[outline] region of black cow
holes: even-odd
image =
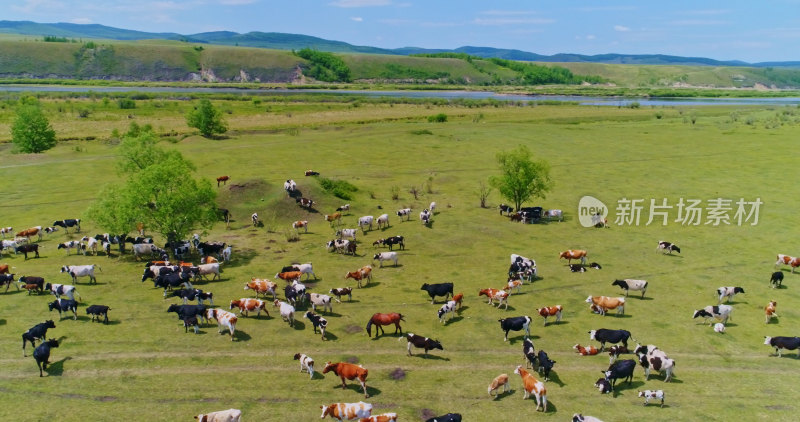
[[[183,272],[180,273],[171,273],[157,276],[154,280],[154,287],[160,287],[164,289],[163,295],[166,297],[167,290],[177,287],[183,284],[187,288],[192,288],[190,281],[190,274]]]
[[[606,342],[614,344],[621,342],[627,349],[627,343],[628,339],[633,340],[630,332],[626,330],[613,330],[600,328],[602,329],[593,330],[589,332],[591,340],[595,340],[601,343],[601,352],[603,351]]]
[[[279,273],[297,271],[299,271],[299,266],[295,265],[290,265],[288,266],[284,266]]]
[[[198,318],[195,316],[190,316],[185,318],[184,317],[183,321],[185,329],[185,333],[188,332],[188,327],[193,327],[194,329],[195,334],[198,334],[199,329],[198,324]]]
[[[52,226],[59,226],[65,228],[65,234],[68,233],[68,229],[72,227],[76,227],[76,232],[80,232],[81,228],[80,225],[81,219],[66,219],[64,220],[54,221]]]
[[[426,283],[422,285],[420,290],[424,290],[428,292],[428,293],[431,298],[431,304],[433,304],[436,296],[444,296],[446,302],[448,298],[453,296],[453,283],[448,283],[428,284]]]
[[[784,277],[783,271],[780,271],[772,273],[770,280],[770,282],[773,288],[777,287],[782,286],[782,282]]]
[[[46,371],[49,360],[51,348],[55,348],[59,347],[59,342],[55,339],[51,339],[44,342],[37,347],[34,351],[33,355],[39,368],[40,372],[40,377],[44,376],[43,375],[43,370]]]
[[[382,240],[383,244],[388,246],[390,250],[391,251],[394,245],[398,245],[400,249],[404,249],[405,248],[404,241],[404,237],[402,236],[393,236]]]
[[[36,284],[39,291],[43,291],[45,283],[44,278],[35,276],[22,276],[17,280],[19,283],[30,284]]]
[[[103,323],[108,323],[108,312],[111,308],[109,306],[101,305],[91,305],[86,308],[87,315],[92,315],[92,321],[95,321],[95,319],[99,322],[102,315],[104,318]]]
[[[5,284],[6,286],[5,292],[7,292],[11,284],[14,284],[14,278],[15,274],[0,274],[0,287]],[[15,285],[18,291],[20,286],[15,284]]]
[[[529,365],[532,369],[536,365],[537,357],[535,350],[534,344],[531,340],[526,338],[523,343],[523,351],[524,359],[526,363],[526,369]]]
[[[328,322],[325,318],[310,311],[308,311],[303,315],[306,319],[310,320],[313,326],[314,332],[316,335],[318,327],[321,334],[321,338],[325,341],[325,330],[327,326]]]
[[[538,359],[538,369],[539,373],[543,374],[544,378],[544,381],[548,381],[550,372],[556,362],[549,359],[547,353],[543,350],[539,350],[537,357]]]
[[[23,356],[26,356],[25,348],[26,346],[26,342],[30,342],[33,348],[35,345],[35,340],[44,340],[46,336],[46,333],[49,328],[55,328],[54,321],[48,319],[46,322],[40,323],[29,329],[29,330],[22,334],[23,344]]]
[[[433,340],[426,337],[421,336],[411,333],[407,333],[406,337],[407,339],[407,345],[408,355],[412,357],[411,349],[412,345],[417,348],[423,348],[426,355],[429,350],[439,349],[443,350],[441,343],[437,340]]]
[[[60,320],[62,317],[62,312],[72,311],[74,316],[74,320],[77,320],[77,302],[73,300],[67,299],[60,299],[60,298],[48,304],[50,312],[55,309],[59,311]]]
[[[583,265],[579,264],[569,264],[569,268],[571,272],[586,272],[586,268]]]
[[[212,242],[200,242],[197,247],[198,251],[201,256],[208,256],[214,254],[219,258],[222,251],[227,246],[226,243]]]
[[[158,275],[164,275],[177,272],[182,268],[176,265],[174,266],[159,266],[158,270],[154,272],[151,268],[150,269],[151,265],[147,265],[144,270],[141,282],[144,282],[147,278],[151,278],[155,279]]]
[[[530,336],[530,332],[529,325],[532,319],[528,316],[521,316],[515,317],[501,319],[497,320],[500,322],[501,328],[505,332],[505,336],[504,341],[508,341],[508,334],[510,330],[517,331],[524,330],[525,332],[524,338],[526,339]]]
[[[198,303],[202,305],[204,300],[209,300],[211,305],[213,306],[213,293],[209,292],[204,292],[200,289],[190,288],[192,289],[182,289],[174,290],[170,296],[175,297],[179,297],[183,300],[183,304],[187,304],[187,301],[193,301],[197,298]]]
[[[39,244],[25,244],[21,245],[15,247],[15,253],[23,253],[26,261],[28,258],[28,253],[33,252],[35,253],[35,259],[40,257],[38,249],[39,249]]]
[[[287,285],[284,289],[285,296],[288,303],[292,304],[293,306],[296,305],[297,300],[300,299],[300,295],[293,285]]]
[[[610,381],[612,392],[617,379],[622,379],[630,384],[632,380],[634,370],[636,366],[636,362],[630,358],[626,360],[619,360],[610,365],[607,371],[601,371],[605,376],[605,380]]]
[[[774,347],[778,356],[781,357],[781,350],[795,350],[800,348],[800,337],[786,337],[782,336],[772,337],[766,336],[764,344]],[[800,359],[800,352],[798,352],[797,358]]]
[[[154,240],[152,238],[139,236],[135,237],[136,238],[128,236],[125,240],[127,243],[138,244],[154,244]]]
[[[184,320],[190,317],[199,317],[201,321],[205,319],[208,324],[208,320],[206,316],[206,311],[207,307],[204,305],[181,305],[173,304],[168,307],[167,312],[175,312],[180,320]]]
[[[612,392],[612,387],[610,382],[604,378],[600,378],[596,381],[595,386],[601,393],[602,394],[606,394]],[[583,419],[578,419],[578,421],[583,421]],[[577,419],[573,419],[574,422]]]
[[[448,414],[431,418],[430,418],[425,422],[461,422],[462,418],[461,414],[457,413],[448,413]]]
[[[306,172],[305,170],[305,176],[318,176],[320,173],[316,171],[311,170],[307,170]]]

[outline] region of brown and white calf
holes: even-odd
[[[778,267],[780,265],[788,265],[791,267],[791,271],[793,274],[796,267],[800,266],[800,258],[782,254],[778,254],[776,264],[775,262],[775,267]]]
[[[776,308],[777,304],[775,301],[770,301],[768,305],[765,308],[765,316],[766,318],[765,323],[769,323],[771,318],[777,318],[778,316],[776,312]]]
[[[296,221],[292,223],[292,227],[296,230],[303,228],[305,233],[308,233],[308,222],[307,220],[304,220],[300,221]]]
[[[596,347],[590,345],[586,346],[585,347],[578,344],[577,344],[572,347],[576,350],[576,352],[583,356],[589,356],[596,355],[600,352],[599,351]]]
[[[547,395],[546,388],[543,382],[540,381],[519,365],[515,369],[514,373],[520,375],[522,380],[524,393],[522,399],[526,399],[533,395],[537,403],[536,411],[538,411],[541,407],[543,412],[547,412]]]
[[[490,288],[486,289],[481,289],[479,292],[479,296],[486,295],[489,299],[487,303],[493,305],[495,300],[498,301],[497,305],[498,309],[504,302],[506,311],[508,307],[508,297],[509,295],[507,291]]]
[[[336,288],[330,289],[329,293],[330,293],[336,297],[337,302],[341,303],[341,296],[346,295],[348,295],[350,301],[352,301],[352,288],[350,287],[345,287],[343,288]]]
[[[561,320],[563,308],[561,305],[554,305],[556,306],[545,307],[537,309],[538,314],[543,317],[545,327],[547,324],[547,317],[552,316],[556,316],[556,323],[560,322]]]
[[[500,387],[504,387],[502,393],[506,393],[509,389],[509,385],[508,384],[509,378],[507,374],[503,373],[494,378],[494,379],[491,383],[488,388],[488,393],[491,397],[493,395],[492,393],[497,391]]]
[[[365,418],[359,419],[359,422],[397,422],[397,413],[385,413],[380,415],[375,415]]]
[[[266,304],[263,300],[250,298],[243,298],[236,300],[231,300],[229,309],[239,308],[239,316],[243,315],[247,317],[249,312],[257,312],[257,317],[260,317],[260,312],[263,311],[266,313],[267,317],[269,317],[269,313],[266,308]]]
[[[322,410],[321,418],[323,419],[327,416],[340,421],[351,420],[357,420],[370,417],[373,408],[372,404],[367,403],[363,402],[351,403],[335,403],[328,405],[319,406]]]
[[[267,293],[271,293],[274,301],[276,298],[275,288],[277,287],[277,284],[266,279],[262,279],[252,278],[250,282],[245,285],[244,290],[254,290],[257,298],[259,294],[263,294],[265,298]]]
[[[589,296],[586,300],[586,302],[598,306],[601,315],[605,315],[606,311],[613,309],[617,309],[617,315],[624,314],[624,309],[625,299],[621,297],[613,298],[615,297],[599,296]]]
[[[224,328],[227,328],[230,334],[231,341],[235,341],[234,340],[235,327],[238,319],[233,313],[217,308],[213,309],[206,309],[206,318],[209,319],[213,318],[217,320],[219,329],[218,333],[222,333]]]
[[[505,291],[510,292],[515,289],[516,289],[517,293],[520,293],[523,282],[522,280],[509,279],[507,283],[507,286],[502,289]]]
[[[299,360],[300,366],[300,370],[301,374],[304,370],[309,374],[311,380],[314,376],[314,363],[313,359],[305,354],[298,353],[294,355],[294,360]]]

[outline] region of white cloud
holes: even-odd
[[[627,32],[631,30],[629,29],[631,28],[620,25],[616,25],[613,27],[615,31],[620,32]]]
[[[65,9],[65,5],[62,1],[46,0],[25,0],[23,5],[19,6],[11,6],[11,9],[19,12],[26,13],[38,13],[48,11],[52,11],[55,9]]]
[[[362,22],[363,20],[363,18],[359,17],[351,17],[350,19],[356,22]]]
[[[84,18],[86,17],[82,18],[74,18],[69,20],[70,23],[79,24],[90,24],[94,22],[89,18]]]
[[[471,22],[478,25],[489,26],[517,25],[524,24],[550,24],[556,21],[552,19],[538,18],[476,18]]]
[[[596,39],[596,36],[591,34],[589,35],[587,35],[586,38],[588,40],[592,40]]]
[[[377,6],[387,6],[392,4],[391,0],[339,0],[328,4],[336,7],[347,8],[372,7]]]

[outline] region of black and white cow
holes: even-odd
[[[461,414],[457,413],[449,413],[447,414],[427,419],[426,422],[462,422],[462,418]]]
[[[204,318],[207,324],[209,322],[206,316],[206,312],[207,308],[205,305],[181,305],[173,304],[168,307],[167,312],[175,312],[180,320],[184,320],[190,317],[198,317],[202,321]]]
[[[68,273],[72,278],[73,283],[77,283],[77,277],[89,277],[89,283],[97,283],[97,281],[94,273],[94,269],[96,268],[102,271],[96,264],[90,265],[82,265],[62,266],[60,273]]]
[[[437,314],[439,319],[442,324],[445,324],[447,319],[447,314],[450,314],[451,319],[455,314],[457,303],[455,300],[451,300],[446,303],[438,310]]]
[[[301,207],[306,208],[310,210],[313,206],[314,205],[314,201],[308,198],[295,198],[296,201]]]
[[[693,314],[693,319],[701,316],[704,317],[704,322],[710,322],[711,318],[715,318],[720,320],[724,325],[731,318],[731,314],[733,309],[731,305],[721,305],[711,306],[711,305],[699,310],[695,310]]]
[[[164,288],[163,296],[166,297],[167,290],[173,289],[179,286],[184,285],[185,288],[189,289],[193,288],[190,282],[190,277],[189,273],[182,272],[178,273],[170,273],[157,276],[154,280],[154,288]]]
[[[75,295],[76,293],[80,299],[80,295],[77,291],[75,286],[71,285],[60,284],[50,283],[46,283],[45,290],[49,290],[56,298],[60,298],[62,295],[67,297],[71,300],[75,300]]]
[[[504,215],[502,214],[505,213],[508,215],[509,215],[514,212],[514,208],[508,205],[504,204],[500,204],[498,207],[499,209],[500,215]]]
[[[610,382],[604,378],[600,378],[595,382],[595,387],[599,390],[601,394],[607,394],[612,392],[613,390]],[[576,420],[583,421],[587,419],[585,419],[578,419]],[[575,420],[577,419],[572,419]]]
[[[186,255],[190,253],[192,245],[187,239],[182,241],[176,241],[166,242],[164,248],[172,251],[174,256],[176,260],[182,260]]]
[[[72,311],[74,316],[73,320],[77,320],[77,302],[73,300],[59,298],[52,302],[48,304],[49,310],[51,311],[55,309],[59,312],[60,319],[62,319],[62,312]]]
[[[537,355],[538,363],[538,370],[544,377],[544,381],[548,381],[550,373],[556,361],[552,361],[544,350],[539,350]]]
[[[317,328],[320,331],[322,340],[325,340],[325,331],[328,323],[326,319],[321,316],[314,313],[308,310],[303,316],[307,319],[312,323],[315,335],[317,332]]]
[[[84,244],[80,241],[75,240],[71,240],[66,242],[60,243],[56,249],[65,249],[68,256],[71,249],[76,249],[76,254],[81,251],[86,256],[86,248]]]
[[[611,344],[622,343],[627,349],[627,343],[628,339],[632,339],[632,336],[630,332],[626,330],[616,330],[600,328],[600,329],[589,331],[590,337],[591,340],[595,340],[601,343],[601,353],[604,349],[605,343],[613,343]]]
[[[6,287],[5,292],[7,292],[9,288],[12,284],[14,284],[18,291],[20,289],[19,285],[15,284],[14,283],[14,278],[15,274],[0,274],[0,286],[1,288],[4,284]]]
[[[734,295],[738,293],[746,293],[742,287],[736,287],[730,286],[732,287],[721,287],[716,290],[716,292],[719,297],[719,304],[723,303],[722,302],[723,298],[727,298],[725,302],[730,302]]]
[[[775,348],[777,356],[781,358],[781,350],[795,350],[800,348],[800,337],[790,337],[780,336],[772,337],[766,336],[764,344],[769,345]],[[800,353],[799,351],[796,358],[800,359]]]
[[[608,370],[604,371],[600,371],[605,374],[605,379],[611,383],[612,391],[617,379],[622,379],[629,384],[632,382],[633,373],[637,363],[631,359],[626,360],[620,360],[615,362],[609,366]]]
[[[33,355],[39,368],[40,372],[40,377],[44,376],[43,375],[43,370],[46,371],[50,356],[51,349],[59,347],[59,341],[55,339],[49,339],[38,346],[34,351]]]
[[[396,214],[400,219],[402,222],[402,217],[406,217],[408,221],[410,218],[412,209],[410,208],[405,208],[397,211]]]
[[[447,282],[449,283],[441,283],[431,284],[425,283],[422,285],[420,290],[424,290],[428,292],[428,293],[431,298],[431,304],[433,304],[436,296],[445,296],[445,302],[448,298],[453,296],[453,283]]]
[[[674,360],[672,359],[660,356],[650,356],[643,354],[639,354],[639,361],[645,372],[646,380],[649,379],[650,371],[652,369],[659,373],[663,371],[665,374],[664,382],[669,382],[672,377],[675,364]]]
[[[645,400],[643,404],[646,407],[649,403],[650,399],[660,400],[660,407],[664,407],[664,399],[665,395],[663,390],[647,390],[643,391],[638,391],[638,397],[642,398],[642,396]]]
[[[64,220],[59,220],[53,222],[52,226],[59,226],[65,229],[65,234],[68,233],[68,229],[72,227],[76,227],[76,232],[80,232],[81,228],[80,225],[81,219],[66,219]]]
[[[531,340],[526,338],[523,342],[523,352],[524,360],[526,364],[526,368],[530,366],[532,369],[536,365],[537,357],[535,350],[534,344]]]
[[[642,297],[643,299],[647,289],[648,283],[646,280],[628,279],[620,280],[618,279],[612,282],[612,286],[618,286],[625,290],[626,296],[627,297],[630,290],[636,291],[641,290],[642,292]]]
[[[579,272],[581,273],[586,272],[586,267],[585,267],[581,264],[569,264],[568,266],[571,272]]]
[[[780,287],[782,284],[782,280],[783,282],[784,275],[782,271],[777,271],[779,272],[773,272],[770,279],[770,283],[772,287],[773,288]]]
[[[674,244],[671,243],[666,241],[659,241],[657,247],[656,251],[660,250],[663,252],[667,252],[671,255],[673,251],[680,253],[681,252],[679,247]]]
[[[103,323],[108,323],[108,312],[111,308],[105,305],[91,305],[86,308],[87,315],[92,315],[91,320],[93,321],[97,320],[99,323],[100,317],[104,317]]]
[[[389,247],[390,251],[392,250],[394,245],[398,245],[400,249],[405,249],[404,238],[403,236],[393,236],[382,240],[384,245]]]
[[[38,324],[28,330],[22,334],[23,346],[23,357],[27,356],[26,355],[25,349],[27,341],[31,343],[32,347],[35,347],[35,340],[44,340],[46,336],[46,333],[49,328],[56,328],[54,321],[50,320],[46,321]]]
[[[444,350],[440,342],[436,340],[431,339],[411,333],[407,333],[406,337],[407,341],[407,347],[408,355],[412,356],[411,350],[412,346],[424,349],[424,353],[427,354],[429,350],[439,349],[440,350]]]
[[[504,341],[508,341],[508,335],[509,331],[517,331],[524,330],[525,333],[524,338],[527,339],[530,335],[530,331],[529,326],[532,319],[528,316],[520,316],[518,317],[514,317],[501,319],[497,320],[500,322],[501,328],[505,333]]]
[[[183,304],[187,304],[187,301],[193,301],[197,298],[198,303],[202,305],[204,300],[209,300],[212,307],[213,305],[213,294],[210,292],[203,292],[202,290],[193,288],[191,289],[178,289],[173,291],[170,296],[174,297],[178,297],[183,300]]]
[[[226,243],[212,242],[201,242],[197,244],[197,249],[200,255],[203,256],[215,255],[219,258],[221,258],[221,253],[227,245]]]

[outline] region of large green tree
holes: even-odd
[[[546,193],[552,189],[553,183],[550,177],[550,166],[545,160],[534,161],[530,150],[525,145],[521,145],[517,148],[510,151],[499,152],[496,157],[501,174],[489,178],[490,185],[497,189],[502,197],[515,204],[516,209],[520,209],[523,203],[533,198],[545,198]]]
[[[202,99],[199,104],[187,114],[187,126],[198,129],[203,136],[210,137],[216,134],[221,134],[227,132],[227,126],[223,119],[221,114],[208,99]]]
[[[35,104],[23,104],[17,109],[16,118],[11,128],[12,136],[12,141],[15,146],[14,150],[17,152],[28,153],[39,153],[48,150],[56,145],[56,136],[55,132],[39,106]]]

